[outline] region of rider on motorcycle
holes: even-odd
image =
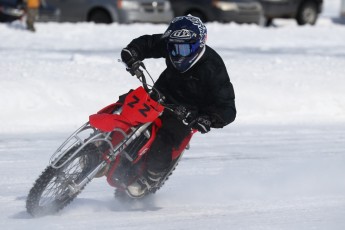
[[[235,97],[233,87],[231,83],[224,63],[222,59],[213,49],[206,45],[207,33],[207,29],[200,19],[193,16],[189,15],[174,18],[167,29],[164,34],[144,35],[135,39],[131,42],[122,50],[121,55],[122,60],[127,66],[129,71],[134,71],[139,67],[138,62],[148,58],[165,58],[167,67],[161,74],[154,86],[160,92],[166,97],[165,103],[178,105],[180,109],[185,108],[194,112],[193,117],[189,119],[194,121],[192,128],[196,129],[203,134],[209,132],[211,128],[222,128],[232,122],[233,122],[236,116]],[[135,182],[128,186],[127,190],[134,197],[140,197],[148,189],[155,185],[166,172],[170,165],[172,159],[171,154],[174,148],[178,148],[184,139],[190,132],[190,127],[186,125],[172,113],[165,109],[165,113],[161,116],[162,126],[159,130],[155,139],[148,153],[146,173]]]

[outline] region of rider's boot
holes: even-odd
[[[138,178],[135,182],[131,184],[127,187],[127,191],[128,195],[134,198],[140,198],[146,195],[147,191],[151,189],[153,187],[158,184],[165,174],[165,172],[156,172],[149,170],[147,170],[147,171],[143,176]]]

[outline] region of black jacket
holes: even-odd
[[[208,45],[204,54],[200,60],[191,68],[187,71],[183,73],[178,72],[173,66],[169,59],[166,42],[161,38],[163,34],[156,34],[152,35],[145,35],[135,39],[127,47],[137,50],[140,61],[147,58],[165,58],[167,67],[161,74],[154,86],[167,98],[168,102],[175,103],[186,106],[196,107],[199,115],[207,115],[211,117],[212,125],[213,128],[220,128],[234,121],[236,116],[235,97],[233,87],[231,83],[224,63],[220,56],[211,48]]]

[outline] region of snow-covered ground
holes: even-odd
[[[213,131],[206,135],[197,134],[176,171],[163,189],[149,199],[124,206],[113,198],[113,190],[103,178],[94,180],[71,205],[57,215],[33,219],[25,211],[25,198],[34,181],[46,166],[50,156],[67,135],[87,120],[88,116],[116,100],[117,96],[139,85],[138,81],[127,73],[121,63],[117,62],[120,50],[133,38],[142,34],[162,33],[167,25],[136,24],[130,25],[97,25],[85,23],[72,24],[38,23],[36,34],[26,32],[18,22],[10,25],[0,24],[0,202],[0,229],[12,230],[27,229],[194,229],[345,229],[345,167],[345,77],[345,26],[333,23],[330,18],[337,15],[337,1],[327,1],[326,10],[316,26],[297,27],[293,20],[276,20],[277,27],[263,28],[253,25],[208,23],[208,44],[218,51],[224,59],[235,88],[238,117],[234,123],[223,129]],[[164,60],[146,60],[146,66],[155,79],[164,68]]]

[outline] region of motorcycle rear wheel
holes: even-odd
[[[46,168],[35,182],[34,185],[30,191],[26,201],[26,208],[28,213],[33,216],[37,217],[56,213],[65,207],[84,189],[85,185],[77,191],[71,191],[71,186],[80,182],[87,176],[89,172],[95,168],[99,162],[100,156],[98,153],[98,149],[94,144],[89,144],[62,167],[57,169],[50,166]],[[75,146],[60,160],[63,161],[73,154],[79,146]]]

